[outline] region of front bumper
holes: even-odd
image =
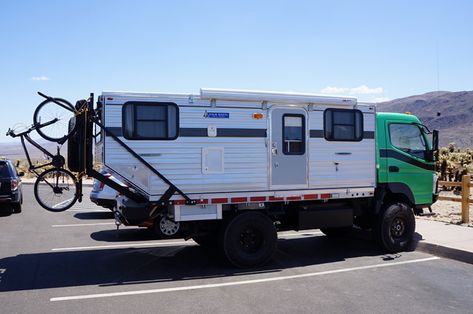
[[[439,197],[439,193],[433,193],[432,196],[432,204],[433,204],[437,201]]]

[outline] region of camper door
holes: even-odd
[[[270,140],[270,148],[271,188],[279,188],[283,189],[292,188],[303,188],[307,187],[307,165],[308,161],[307,156],[308,151],[307,134],[307,113],[305,109],[300,108],[276,107],[270,110],[270,127],[271,131]]]

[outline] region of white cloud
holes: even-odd
[[[35,76],[31,78],[31,80],[36,81],[49,81],[50,79],[49,77],[43,76]]]
[[[350,89],[348,88],[336,87],[330,86],[328,86],[324,88],[320,91],[323,94],[345,94],[349,93]]]
[[[354,95],[365,94],[381,94],[383,93],[383,89],[382,87],[372,88],[367,87],[369,86],[364,85],[360,85],[360,86],[353,88],[350,89],[350,94],[356,94]]]
[[[341,87],[328,86],[324,88],[320,91],[322,94],[331,94],[338,95],[336,94],[357,95],[367,95],[382,94],[385,90],[381,87],[371,88],[365,85],[359,85],[361,86],[351,88]]]

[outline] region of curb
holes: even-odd
[[[473,264],[473,252],[466,251],[449,247],[443,246],[436,244],[425,242],[418,242],[415,249],[426,253],[446,258],[455,260],[466,263]]]

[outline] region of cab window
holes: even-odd
[[[424,136],[418,126],[414,124],[401,124],[393,123],[389,125],[389,131],[391,144],[395,147],[411,155],[415,156],[419,158],[424,158],[424,155],[427,148]]]

